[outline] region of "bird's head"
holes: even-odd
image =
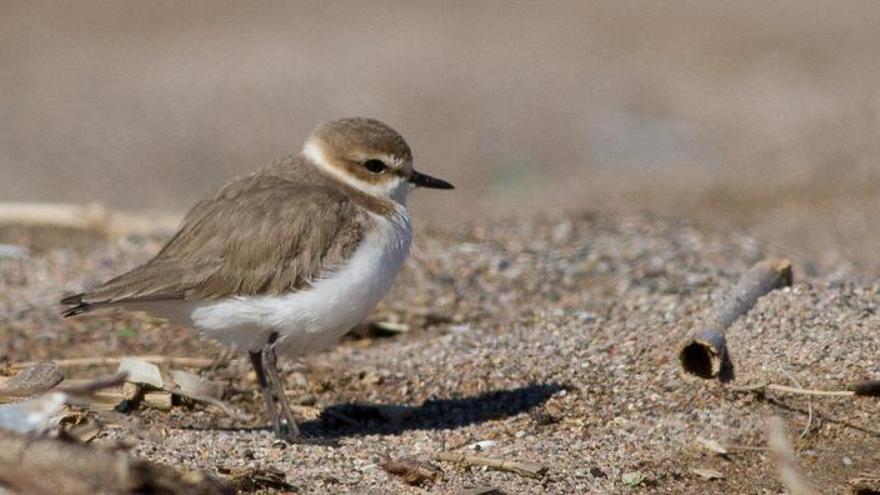
[[[439,189],[454,189],[453,185],[445,181],[414,170],[411,149],[401,135],[387,125],[377,120],[365,118],[349,118],[326,122],[318,126],[305,143],[303,151],[304,156],[325,173],[366,194],[391,199],[401,204],[405,204],[407,194],[414,186]]]

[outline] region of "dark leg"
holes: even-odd
[[[286,397],[283,382],[278,375],[277,366],[277,355],[275,345],[277,334],[272,334],[267,345],[262,352],[263,367],[269,387],[272,391],[275,399],[275,410],[274,419],[276,436],[280,439],[285,441],[292,442],[298,439],[300,435],[296,422]]]
[[[263,397],[265,409],[271,422],[275,428],[276,432],[276,436],[279,436],[278,427],[278,414],[275,397],[266,375],[262,351],[249,352],[250,360],[256,374],[259,386]]]

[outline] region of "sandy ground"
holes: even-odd
[[[768,417],[783,416],[805,473],[825,493],[845,493],[848,480],[880,466],[880,430],[876,429],[876,400],[813,399],[769,393],[765,397],[734,392],[716,383],[683,377],[677,366],[677,347],[741,273],[767,254],[761,245],[745,234],[710,232],[656,216],[546,215],[529,221],[503,221],[445,231],[423,231],[396,287],[373,318],[406,324],[410,331],[394,337],[349,337],[336,349],[285,364],[288,396],[302,414],[306,438],[332,445],[281,445],[266,428],[254,379],[246,363],[192,337],[186,330],[123,314],[69,321],[58,320],[54,303],[63,291],[86,286],[145,259],[159,247],[161,235],[107,241],[83,238],[78,248],[45,247],[24,260],[0,260],[3,361],[104,355],[157,354],[219,358],[218,365],[201,373],[224,384],[226,400],[241,416],[232,419],[200,406],[163,412],[141,408],[126,415],[100,415],[104,426],[93,444],[128,448],[134,455],[181,467],[217,472],[244,466],[283,473],[288,483],[302,493],[453,493],[471,486],[494,486],[506,493],[777,493],[783,491],[765,447],[764,430]],[[877,283],[856,283],[841,275],[814,276],[797,266],[795,286],[768,295],[728,334],[738,385],[769,382],[835,390],[855,381],[877,377],[876,360],[880,347]],[[541,480],[431,460],[438,450],[473,454],[479,441],[485,456],[546,464],[550,472]],[[412,488],[380,468],[382,461],[410,456],[427,461],[443,470],[440,480]],[[696,445],[698,436],[716,440],[731,450],[722,458]],[[692,469],[717,469],[724,479],[706,481]],[[76,370],[71,376],[93,376],[113,370]]]
[[[94,442],[171,465],[220,472],[242,466],[278,471],[301,493],[453,493],[466,486],[493,485],[507,493],[778,493],[782,490],[764,447],[764,422],[774,414],[784,417],[805,473],[826,493],[845,493],[847,480],[865,471],[880,472],[876,402],[745,395],[679,375],[675,356],[678,344],[749,265],[768,255],[792,258],[796,285],[768,296],[729,332],[738,385],[767,381],[829,390],[878,376],[878,278],[880,274],[880,127],[877,2],[644,2],[556,1],[535,10],[533,2],[263,2],[249,9],[238,2],[75,3],[0,0],[0,197],[3,201],[96,202],[113,209],[179,215],[199,198],[231,178],[296,149],[319,121],[356,114],[379,117],[399,129],[413,147],[418,167],[458,185],[453,195],[420,192],[411,199],[418,238],[403,275],[372,320],[407,324],[407,333],[383,338],[363,331],[329,352],[285,363],[288,389],[310,439],[331,440],[336,446],[278,445],[267,430],[253,376],[244,360],[155,320],[123,314],[61,322],[56,304],[62,293],[98,283],[153,256],[170,231],[107,240],[83,233],[0,227],[0,242],[32,247],[24,259],[0,258],[0,372],[12,373],[2,365],[36,359],[151,354],[210,357],[218,364],[199,372],[224,384],[225,399],[241,416],[232,419],[200,406],[96,416],[105,425]],[[478,441],[489,457],[547,463],[550,473],[542,480],[430,461],[443,470],[442,480],[412,489],[378,467],[384,459],[414,456],[428,461],[435,451],[471,452]],[[694,444],[701,435],[732,448],[723,459]],[[113,368],[70,369],[70,378],[99,376]],[[725,479],[704,481],[693,468],[716,469]]]

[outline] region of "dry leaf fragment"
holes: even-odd
[[[720,471],[712,469],[700,468],[692,468],[691,471],[699,476],[705,480],[717,480],[724,479],[724,475]]]
[[[396,460],[389,460],[381,464],[382,469],[390,473],[402,477],[407,484],[415,486],[419,486],[428,481],[432,482],[438,479],[442,475],[442,471],[437,467],[432,464],[414,458],[408,457]]]
[[[227,479],[232,486],[239,492],[250,493],[262,490],[289,491],[296,491],[296,487],[287,482],[285,473],[273,468],[237,467],[219,467],[218,472]]]
[[[221,384],[206,379],[196,374],[180,370],[173,370],[171,376],[172,379],[177,388],[168,391],[197,400],[206,398],[215,399],[221,399],[223,392],[223,388]]]
[[[541,478],[545,476],[550,468],[541,464],[530,462],[521,462],[475,455],[468,455],[452,452],[439,452],[434,455],[435,459],[439,461],[459,463],[469,466],[484,466],[489,468],[518,474],[524,476],[534,478]]]
[[[165,384],[160,370],[157,365],[132,357],[123,357],[120,362],[117,373],[127,373],[126,381],[133,383],[152,386],[157,389],[163,389]]]
[[[478,487],[473,487],[462,489],[457,495],[504,495],[504,493],[499,487],[489,486],[480,486]]]
[[[699,436],[696,438],[696,442],[707,450],[708,450],[721,456],[727,456],[730,452],[717,441],[712,439],[707,439],[703,437]]]

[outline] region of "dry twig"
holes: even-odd
[[[402,477],[407,484],[415,486],[419,486],[429,481],[435,481],[440,477],[442,473],[439,468],[431,464],[411,457],[393,460],[389,459],[381,464],[382,468],[389,473]]]
[[[770,383],[766,383],[743,386],[736,386],[728,387],[728,389],[734,392],[739,392],[762,393],[769,391],[799,395],[803,395],[825,397],[839,397],[843,398],[854,397],[876,397],[880,396],[880,387],[876,381],[859,382],[846,390],[824,390],[806,389]]]
[[[95,231],[100,233],[120,236],[135,233],[155,232],[158,228],[173,229],[179,220],[175,215],[141,215],[111,212],[98,204],[80,205],[49,203],[15,202],[1,202],[0,207],[0,225],[18,225],[56,227]]]
[[[524,476],[534,478],[541,478],[548,472],[548,467],[536,463],[512,461],[481,456],[470,455],[448,452],[438,452],[434,457],[436,460],[463,464],[469,466],[485,466],[497,470],[515,473]]]
[[[809,395],[807,399],[808,411],[808,416],[806,424],[804,428],[799,436],[799,439],[803,439],[809,432],[812,426],[813,418],[813,410],[812,399]],[[783,369],[780,370],[799,388],[803,388],[802,387],[799,381]]]
[[[768,423],[767,436],[767,443],[777,467],[779,478],[789,495],[818,495],[818,493],[804,477],[798,468],[796,459],[793,449],[788,440],[784,421],[778,417],[772,417]]]
[[[58,388],[57,390],[73,396],[88,396],[100,391],[110,388],[119,386],[124,384],[128,374],[122,373],[118,373],[105,378],[98,378],[93,380],[81,381],[74,381],[64,382],[70,384]]]
[[[730,293],[715,310],[714,315],[706,324],[684,343],[679,354],[681,365],[686,372],[702,378],[712,378],[719,377],[726,380],[732,378],[732,368],[726,346],[725,331],[731,324],[749,311],[759,298],[773,290],[792,285],[791,262],[785,259],[769,259],[757,263],[744,274]]]
[[[35,438],[8,432],[0,432],[0,483],[22,493],[47,494],[55,495],[89,493],[129,493],[210,494],[233,493],[230,488],[216,479],[194,472],[181,472],[143,460],[135,459],[113,452],[55,439]]]
[[[177,366],[183,367],[206,368],[215,364],[215,360],[206,358],[165,356],[157,355],[145,355],[141,356],[105,357],[62,359],[53,361],[60,367],[65,368],[99,366],[117,366],[121,363],[123,359],[132,358],[154,364],[160,364],[174,367]],[[25,368],[34,365],[34,362],[24,362],[22,363],[13,363],[10,367],[14,370]]]
[[[230,482],[237,492],[248,493],[269,490],[284,492],[297,493],[297,488],[286,481],[286,477],[285,473],[276,469],[271,467],[261,468],[256,468],[251,466],[245,467],[229,467],[223,466],[218,469],[219,473]]]

